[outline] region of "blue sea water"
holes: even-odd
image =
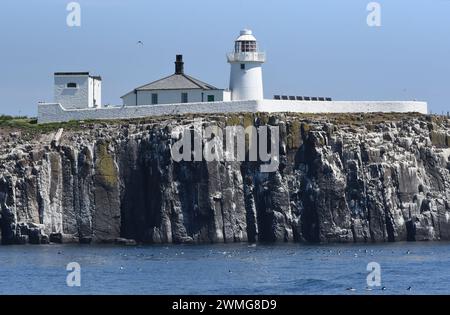
[[[427,243],[410,243],[327,245],[283,244],[271,245],[231,244],[208,245],[139,246],[133,247],[82,245],[0,246],[0,294],[193,294],[197,295],[218,294],[232,295],[237,294],[430,294],[450,294],[450,243]],[[366,291],[367,266],[372,261],[381,265],[381,283],[385,290],[375,286],[372,291]],[[78,262],[81,267],[81,287],[68,287],[66,283],[66,265],[71,262]]]

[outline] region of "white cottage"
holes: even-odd
[[[230,101],[231,97],[231,93],[223,89],[219,89],[213,86],[190,76],[184,73],[184,63],[181,55],[177,55],[175,65],[175,73],[169,76],[142,86],[137,88],[121,97],[123,101],[123,106],[151,105],[164,104],[190,103],[205,102]]]

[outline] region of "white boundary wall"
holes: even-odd
[[[358,113],[381,112],[418,112],[423,114],[427,114],[427,102],[405,101],[394,101],[390,102],[378,101],[299,101],[277,100],[261,100],[259,101],[240,101],[218,102],[209,102],[178,104],[152,105],[95,108],[79,109],[64,109],[60,104],[54,103],[40,103],[38,106],[38,123],[64,122],[74,120],[98,120],[119,119],[140,118],[152,116],[172,115],[194,113],[228,113],[251,112],[267,112],[271,113],[280,112],[319,113]]]

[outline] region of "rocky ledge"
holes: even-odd
[[[42,126],[0,126],[0,224],[2,244],[89,242],[115,242],[119,244],[151,243],[252,242],[378,242],[440,240],[450,240],[450,120],[443,117],[414,114],[346,114],[336,115],[260,114],[184,116],[109,122],[84,122]],[[195,118],[203,118],[202,124],[224,127],[230,125],[280,126],[280,164],[277,172],[261,173],[259,162],[216,161],[174,162],[169,153],[175,130],[192,127]]]

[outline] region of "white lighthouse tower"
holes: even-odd
[[[262,65],[265,61],[265,53],[259,52],[256,39],[253,35],[251,30],[245,29],[240,32],[240,36],[235,40],[235,50],[227,55],[228,62],[231,64],[230,83],[231,96],[232,100],[263,100],[263,94]]]

